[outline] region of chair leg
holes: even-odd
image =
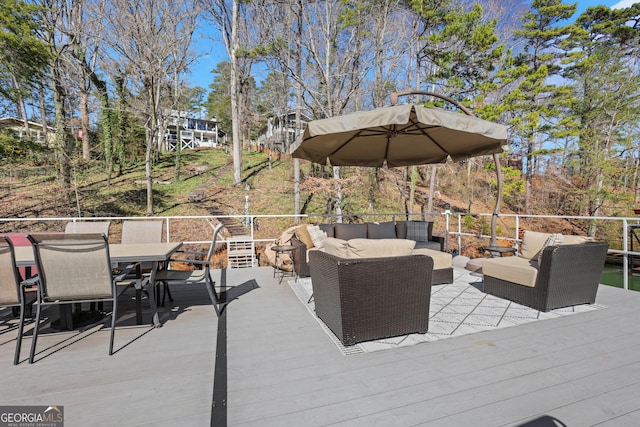
[[[156,298],[156,306],[160,306],[164,307],[164,293],[161,297],[160,291],[159,293],[160,287],[161,286],[166,287],[166,284],[163,282],[158,282],[157,281],[155,290]]]
[[[160,293],[156,291],[157,299],[157,305],[160,306],[164,307],[165,305],[166,296],[168,296],[170,301],[172,302],[174,301],[171,294],[168,282],[166,281],[160,281],[162,282],[158,282],[158,287],[159,287],[161,283],[163,287],[162,299],[160,301]]]
[[[168,283],[165,283],[165,286],[164,295],[167,295],[168,296],[170,301],[172,302],[174,301],[171,294],[170,288]],[[164,296],[163,297],[163,307],[164,305]]]
[[[34,361],[35,354],[37,338],[39,329],[40,320],[42,305],[41,303],[38,303],[36,311],[36,317],[34,326],[33,331],[33,335],[30,353],[29,358],[29,362],[31,365]]]
[[[113,305],[112,314],[111,329],[110,334],[109,355],[113,354],[114,337],[115,327],[115,323],[117,315],[117,293],[116,295],[114,291]]]
[[[20,306],[20,320],[17,339],[15,352],[14,359],[14,365],[17,365],[19,362],[23,335],[24,327],[25,314],[26,310],[24,298]]]

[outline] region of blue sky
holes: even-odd
[[[199,86],[207,89],[213,78],[211,71],[216,68],[217,64],[223,61],[227,60],[226,50],[221,39],[216,40],[212,40],[203,36],[203,32],[199,32],[196,42],[195,50],[201,55],[192,67],[192,72],[189,80],[192,86]],[[640,0],[565,0],[564,3],[570,3],[577,2],[577,10],[575,16],[577,16],[588,8],[593,6],[602,5],[614,8],[621,8],[628,7]]]

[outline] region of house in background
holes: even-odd
[[[219,128],[219,123],[215,118],[207,119],[200,119],[192,117],[191,112],[171,110],[165,117],[164,145],[163,149],[167,151],[176,151],[179,139],[181,149],[193,149],[203,147],[214,148],[226,144],[226,133]]]
[[[271,151],[279,153],[287,153],[290,147],[295,140],[296,136],[296,125],[295,112],[290,112],[285,115],[273,117],[269,118],[266,125],[261,128],[258,133],[258,143],[261,149],[268,149]],[[304,131],[309,118],[303,115],[301,121],[300,132]]]
[[[0,118],[0,129],[8,129],[14,133],[18,139],[21,139],[29,137],[34,142],[49,146],[53,143],[55,136],[55,129],[49,126],[45,130],[41,123],[30,121],[28,121],[28,130],[25,126],[24,121],[13,117]]]

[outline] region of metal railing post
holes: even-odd
[[[629,286],[628,282],[629,270],[629,257],[628,252],[630,249],[628,245],[629,244],[628,240],[628,236],[629,232],[628,223],[627,219],[623,219],[623,246],[622,246],[624,250],[623,255],[623,288],[628,291]]]

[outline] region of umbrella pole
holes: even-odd
[[[502,199],[502,176],[498,154],[494,153],[493,156],[496,167],[497,187],[497,194],[495,207],[492,215],[491,224],[491,235],[490,246],[497,246],[497,219],[498,217]]]
[[[493,157],[496,169],[497,187],[497,194],[495,206],[491,221],[491,233],[490,246],[497,246],[497,219],[499,215],[502,198],[502,174],[498,154],[493,153]],[[392,105],[396,105],[398,101],[398,96],[415,95],[423,95],[435,97],[451,103],[468,115],[475,118],[477,116],[470,110],[456,100],[448,96],[428,91],[406,91],[408,92],[392,93],[390,95],[390,100]]]

